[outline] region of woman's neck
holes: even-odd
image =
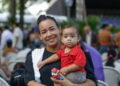
[[[50,52],[54,53],[58,51],[60,49],[61,43],[57,44],[59,45],[49,47],[48,45],[46,49]]]

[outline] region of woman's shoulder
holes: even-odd
[[[44,52],[45,48],[35,48],[37,49],[33,49],[31,52],[32,56],[36,55],[41,54]]]
[[[39,52],[45,50],[44,46],[43,48],[36,48],[32,50],[32,54],[34,52]]]

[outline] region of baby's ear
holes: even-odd
[[[62,32],[62,30],[61,25],[60,27],[59,25],[60,36]]]
[[[80,42],[81,38],[80,34],[79,36],[78,34],[78,42]]]

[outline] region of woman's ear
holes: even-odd
[[[40,34],[39,35],[39,39],[42,40],[42,38]]]

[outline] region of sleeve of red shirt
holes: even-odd
[[[75,58],[74,64],[79,65],[81,67],[85,67],[86,61],[86,57],[83,51],[80,49],[80,50],[76,57]]]
[[[62,50],[60,50],[55,54],[60,58],[61,58],[61,54]]]

